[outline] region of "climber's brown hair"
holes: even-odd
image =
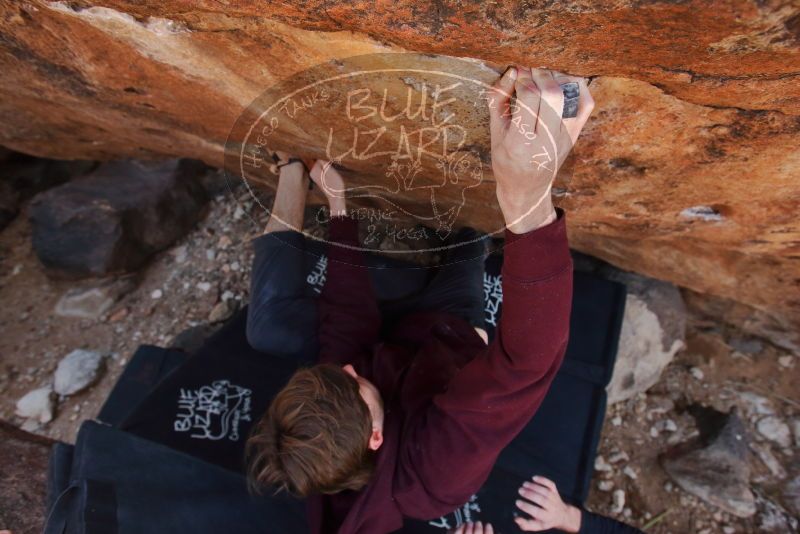
[[[255,492],[267,485],[303,498],[316,493],[336,493],[346,489],[357,490],[367,484],[373,471],[372,452],[368,447],[372,426],[372,419],[367,405],[361,397],[357,381],[339,366],[328,364],[321,364],[310,368],[298,370],[272,402],[267,412],[254,428],[246,444],[246,456],[248,460],[248,483]]]

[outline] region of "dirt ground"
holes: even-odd
[[[260,233],[263,220],[252,221],[228,193],[211,203],[207,217],[196,229],[170,249],[157,255],[139,275],[138,286],[97,320],[63,318],[53,314],[57,300],[76,283],[47,279],[31,248],[31,230],[24,212],[0,233],[0,350],[0,418],[20,426],[24,421],[14,415],[15,402],[28,391],[48,384],[59,359],[75,348],[84,348],[108,354],[106,369],[93,388],[59,401],[55,420],[34,431],[57,440],[73,441],[80,423],[95,416],[131,354],[141,344],[164,345],[184,329],[207,322],[213,309],[222,299],[240,304],[247,301],[251,253],[249,240]],[[693,419],[685,412],[686,406],[696,402],[725,411],[738,405],[755,444],[764,445],[744,407],[741,393],[750,392],[765,397],[786,422],[800,416],[799,367],[798,359],[764,342],[761,350],[747,355],[732,349],[729,341],[741,335],[734,329],[692,316],[686,349],[681,351],[657,384],[645,394],[609,407],[599,452],[612,469],[596,472],[588,508],[623,519],[652,533],[767,532],[773,514],[762,512],[747,520],[720,511],[674,486],[658,463],[657,456],[671,445],[693,436]],[[763,461],[753,457],[753,485],[765,499],[778,500],[781,477],[770,471]],[[796,476],[800,459],[796,445],[783,449],[769,448],[790,476]],[[625,491],[625,503],[621,511],[613,511],[613,490]],[[248,201],[246,193],[237,192],[243,201]],[[674,426],[658,422],[667,420],[674,422]]]

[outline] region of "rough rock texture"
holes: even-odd
[[[30,534],[42,532],[44,520],[47,463],[50,449],[54,442],[47,438],[25,432],[0,419],[0,478],[3,482],[0,487],[0,528],[9,528],[16,534]]]
[[[608,402],[613,403],[625,400],[645,391],[658,382],[662,372],[673,359],[678,351],[685,346],[686,310],[679,290],[671,284],[630,273],[625,273],[606,266],[598,271],[602,276],[625,284],[628,289],[625,311],[614,372],[608,387]]]
[[[747,305],[730,299],[715,297],[689,290],[684,290],[683,295],[688,307],[697,315],[720,319],[747,333],[767,339],[774,344],[800,355],[800,330],[793,321],[792,316],[784,316],[776,315],[767,310],[755,310]]]
[[[790,446],[792,442],[792,437],[790,427],[782,420],[775,416],[768,416],[758,421],[756,427],[758,432],[764,437],[782,447],[786,448]]]
[[[184,165],[178,159],[155,164],[132,161],[117,161],[104,164],[91,174],[40,194],[33,199],[30,210],[33,233],[33,244],[36,254],[51,274],[74,278],[103,275],[134,270],[139,267],[154,253],[160,251],[185,234],[199,220],[208,197],[201,184],[195,179],[193,165]]]
[[[613,376],[608,388],[608,402],[613,403],[626,400],[648,389],[657,382],[664,368],[671,362],[678,350],[684,346],[682,340],[668,337],[660,321],[659,315],[651,309],[647,302],[634,294],[627,296],[625,315],[620,338],[619,350]]]
[[[724,414],[708,409],[699,409],[700,417],[706,421],[700,424],[701,437],[697,440],[679,446],[662,456],[661,462],[668,475],[683,489],[724,510],[740,517],[750,517],[756,513],[756,500],[749,486],[750,468],[748,461],[747,434],[743,423],[736,413]]]
[[[783,500],[789,510],[798,516],[800,516],[800,474],[798,474],[785,483],[783,490]]]
[[[759,533],[770,534],[797,533],[800,525],[800,520],[778,503],[770,498],[766,493],[760,490],[756,490],[758,513],[757,524]]]
[[[475,58],[475,69],[487,83],[508,63],[542,65],[591,78],[597,109],[559,185],[562,205],[568,208],[572,245],[623,268],[747,304],[781,324],[800,325],[800,228],[797,215],[800,198],[800,45],[800,15],[792,2],[743,0],[667,2],[577,1],[488,3],[475,0],[425,3],[415,0],[376,3],[309,0],[291,3],[191,1],[143,2],[120,0],[59,2],[11,0],[0,5],[0,144],[30,153],[61,158],[194,157],[216,166],[222,165],[225,140],[237,117],[254,98],[278,81],[321,62],[366,53],[411,51]],[[484,228],[495,228],[499,219],[489,178],[470,197],[459,219]],[[324,138],[313,128],[283,130],[272,148],[287,149],[315,157]],[[353,183],[363,182],[376,169],[358,162],[348,166]],[[319,107],[313,116],[324,131],[342,119]],[[406,195],[406,203],[422,202],[426,192]],[[486,153],[486,136],[477,136],[476,147]],[[439,60],[444,67],[456,65],[446,57]],[[421,178],[433,176],[433,169],[425,167]]]

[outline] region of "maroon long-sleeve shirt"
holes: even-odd
[[[328,275],[320,300],[320,363],[353,364],[358,373],[376,384],[385,404],[384,441],[375,457],[376,468],[371,482],[360,491],[313,497],[309,501],[309,516],[312,532],[327,532],[374,534],[394,531],[402,526],[402,516],[428,520],[446,514],[467,501],[485,481],[501,450],[521,431],[539,407],[562,360],[567,345],[572,287],[572,266],[567,243],[564,215],[561,211],[555,223],[525,234],[506,233],[502,275],[503,311],[493,342],[487,346],[465,320],[442,311],[413,313],[389,327],[389,333],[380,337],[381,317],[362,255],[358,249],[356,220],[334,217],[329,228],[333,244],[329,245]]]

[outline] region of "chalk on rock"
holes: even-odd
[[[104,356],[98,352],[78,349],[71,352],[60,361],[54,374],[54,389],[57,394],[64,396],[71,395],[80,391],[91,385],[99,377]]]
[[[37,423],[46,424],[52,420],[55,406],[55,401],[52,388],[49,385],[29,392],[18,400],[16,404],[16,415],[31,420],[39,421]]]
[[[723,216],[716,210],[713,207],[700,205],[687,208],[681,211],[680,215],[684,218],[694,220],[700,220],[708,222],[718,222],[723,220]]]

